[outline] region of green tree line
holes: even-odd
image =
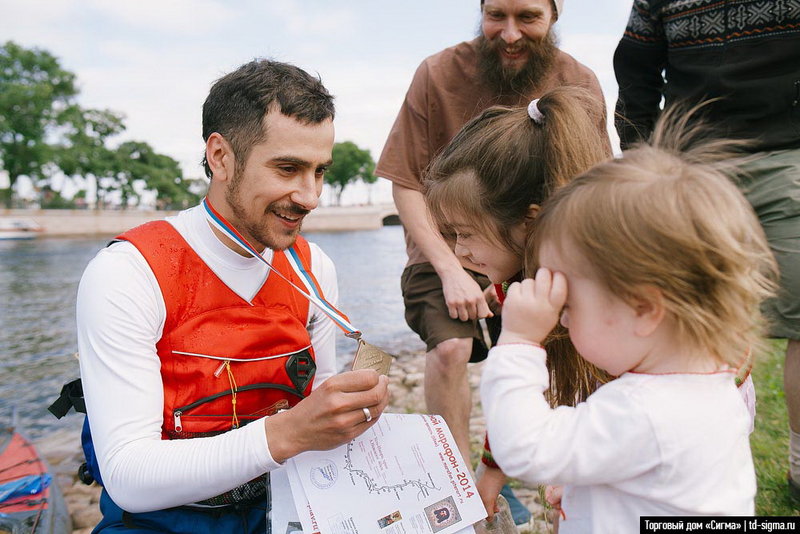
[[[74,199],[85,199],[88,185],[94,185],[97,208],[106,206],[110,198],[118,198],[123,209],[138,204],[142,190],[155,192],[157,208],[178,209],[187,207],[199,201],[199,194],[192,192],[191,180],[185,179],[178,162],[169,156],[158,153],[144,141],[126,141],[112,147],[110,141],[125,130],[124,116],[111,110],[84,108],[77,103],[78,92],[75,75],[62,67],[56,57],[46,50],[23,47],[9,40],[0,49],[0,169],[8,174],[9,188],[0,189],[0,198],[7,208],[13,206],[17,192],[16,187],[21,177],[27,177],[40,193],[42,207],[74,207]],[[378,179],[374,174],[375,164],[368,150],[360,148],[350,140],[334,144],[333,163],[324,180],[333,190],[336,204],[340,204],[343,191],[351,183],[359,180],[370,185]],[[65,199],[55,187],[55,176],[71,178],[79,189],[73,199]]]
[[[197,202],[200,197],[191,191],[177,161],[166,155],[160,154],[144,141],[125,141],[112,148],[110,140],[125,130],[123,116],[110,110],[84,108],[76,102],[78,92],[75,75],[62,67],[57,58],[47,51],[35,48],[27,49],[9,40],[0,49],[0,168],[8,174],[9,187],[0,191],[5,206],[10,208],[14,204],[17,183],[21,177],[27,177],[38,191],[49,193],[41,199],[51,203],[53,207],[70,207],[69,203],[54,188],[54,175],[94,182],[98,208],[104,206],[110,194],[117,193],[123,209],[138,203],[142,189],[155,192],[157,207],[167,209],[183,208]],[[86,191],[81,189],[75,198],[85,198]]]

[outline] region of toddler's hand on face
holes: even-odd
[[[484,295],[486,299],[487,304],[490,310],[495,316],[499,316],[502,308],[502,304],[499,298],[494,284],[490,284],[484,291]]]
[[[566,300],[567,292],[567,285],[565,277],[559,272],[552,273],[548,268],[541,268],[537,271],[535,279],[526,279],[521,282],[513,283],[509,288],[503,305],[502,324],[502,331],[497,344],[508,343],[532,343],[541,344],[558,322],[560,312]]]

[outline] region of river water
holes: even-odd
[[[55,398],[63,383],[78,376],[78,363],[74,355],[77,350],[74,309],[78,282],[87,263],[110,239],[106,237],[84,238],[44,238],[31,241],[0,241],[0,403],[0,423],[8,421],[12,408],[17,407],[20,425],[32,438],[37,439],[56,429],[79,428],[83,418],[72,413],[59,422],[46,409]],[[392,353],[425,348],[405,324],[399,282],[406,257],[401,226],[389,226],[379,230],[333,233],[307,233],[305,238],[318,244],[333,260],[337,267],[340,290],[339,307],[364,334],[366,339]],[[344,367],[352,357],[355,343],[342,334],[338,336],[337,349],[340,366]]]

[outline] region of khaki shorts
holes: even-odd
[[[433,350],[438,344],[449,339],[464,338],[474,338],[470,362],[480,362],[488,356],[488,345],[483,333],[483,327],[476,321],[462,321],[450,318],[444,298],[441,280],[430,263],[422,263],[406,267],[402,275],[401,284],[405,307],[405,318],[408,325],[425,343],[428,351]],[[499,335],[500,318],[486,319],[490,337],[494,340]],[[491,283],[488,278],[481,274],[466,270],[484,290]]]
[[[780,289],[777,297],[764,303],[764,310],[770,326],[770,337],[800,340],[800,149],[765,152],[763,157],[745,164],[742,168],[747,174],[742,184],[742,190],[754,209],[761,223],[780,270]]]

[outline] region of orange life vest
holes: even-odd
[[[306,327],[310,303],[284,280],[271,273],[252,301],[248,303],[225,285],[191,248],[173,226],[165,221],[154,221],[125,232],[117,238],[129,241],[141,252],[157,279],[166,307],[166,318],[162,335],[156,346],[161,365],[164,393],[162,439],[182,439],[221,433],[294,404],[310,393],[316,367],[310,337]],[[282,251],[274,251],[272,266],[299,287],[304,285]],[[311,272],[310,245],[299,236],[294,246],[306,271]]]

